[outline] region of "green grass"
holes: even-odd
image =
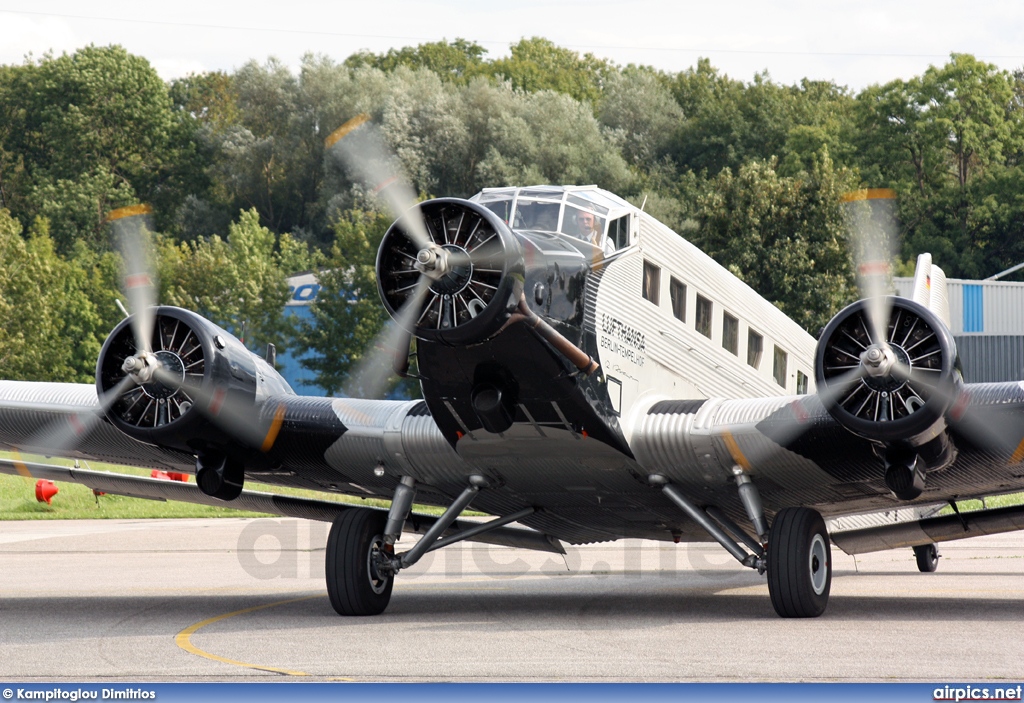
[[[984,501],[977,499],[956,501],[956,504],[960,511],[965,513],[979,510],[1021,505],[1024,504],[1024,493],[1014,493],[985,498]],[[937,515],[948,515],[953,514],[953,509],[949,506],[945,506]]]
[[[95,496],[90,489],[82,485],[68,482],[56,482],[59,492],[52,500],[51,505],[35,500],[35,480],[0,473],[0,520],[61,519],[125,519],[246,517],[264,516],[268,514],[175,501],[159,501],[113,495]],[[355,497],[337,494],[248,482],[245,489],[370,507],[390,507],[390,501]],[[93,463],[82,468],[148,477],[152,470],[99,463]],[[72,467],[73,462],[68,460],[21,455],[22,460]],[[442,510],[432,506],[414,505],[413,511],[440,516]],[[13,458],[10,454],[0,452],[0,457]],[[472,516],[481,513],[466,512]]]

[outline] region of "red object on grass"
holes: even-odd
[[[35,488],[35,495],[38,502],[45,502],[50,506],[52,498],[60,491],[52,481],[41,479],[37,481]]]

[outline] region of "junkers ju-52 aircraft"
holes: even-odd
[[[380,297],[395,323],[388,339],[396,370],[419,378],[422,401],[306,397],[295,395],[267,358],[252,353],[232,334],[188,310],[156,305],[135,210],[114,212],[127,264],[126,287],[132,314],[111,331],[97,361],[96,385],[0,381],[0,447],[11,450],[195,473],[196,485],[9,460],[0,471],[79,483],[110,493],[211,503],[332,522],[326,552],[326,582],[331,604],[343,616],[384,612],[397,576],[431,550],[466,539],[560,553],[563,546],[629,538],[718,542],[742,565],[766,575],[772,606],[782,617],[814,617],[824,612],[830,592],[832,541],[848,553],[913,546],[921,570],[935,569],[937,541],[1024,528],[1024,508],[1005,508],[828,533],[824,519],[1024,490],[1024,389],[1019,383],[964,385],[947,323],[941,271],[922,256],[914,299],[885,296],[879,255],[861,264],[864,299],[837,313],[817,341],[720,265],[641,209],[596,186],[489,188],[471,198],[404,202],[388,172],[351,157],[352,168],[393,202],[398,219],[383,238],[376,263]],[[246,491],[246,480],[393,500],[389,511]],[[350,133],[364,129],[359,120],[333,134],[327,146],[345,156]],[[448,508],[440,518],[411,513],[412,500]],[[395,552],[403,531],[424,534],[409,551]],[[484,523],[457,518],[469,506],[495,516]],[[851,195],[870,204],[874,192]],[[416,364],[408,363],[414,336]]]

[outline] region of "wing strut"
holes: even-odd
[[[392,575],[415,564],[428,552],[487,533],[533,514],[536,508],[528,507],[514,513],[496,518],[487,522],[463,528],[453,534],[443,535],[455,522],[457,517],[465,510],[480,491],[490,486],[490,481],[482,475],[471,475],[468,480],[469,484],[411,549],[401,554],[394,554],[394,545],[401,536],[401,531],[407,520],[415,495],[416,482],[412,477],[403,476],[397,486],[382,536],[385,547],[375,554],[376,567],[381,574]]]
[[[664,494],[721,545],[744,566],[756,569],[762,574],[766,567],[764,549],[758,545],[758,550],[753,554],[748,552],[739,544],[706,512],[690,500],[664,476],[659,474],[653,474],[648,477],[649,484],[659,487]]]

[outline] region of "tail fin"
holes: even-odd
[[[913,300],[923,305],[937,315],[948,328],[950,324],[950,313],[945,274],[941,268],[932,264],[931,255],[926,252],[918,256],[915,272]]]

